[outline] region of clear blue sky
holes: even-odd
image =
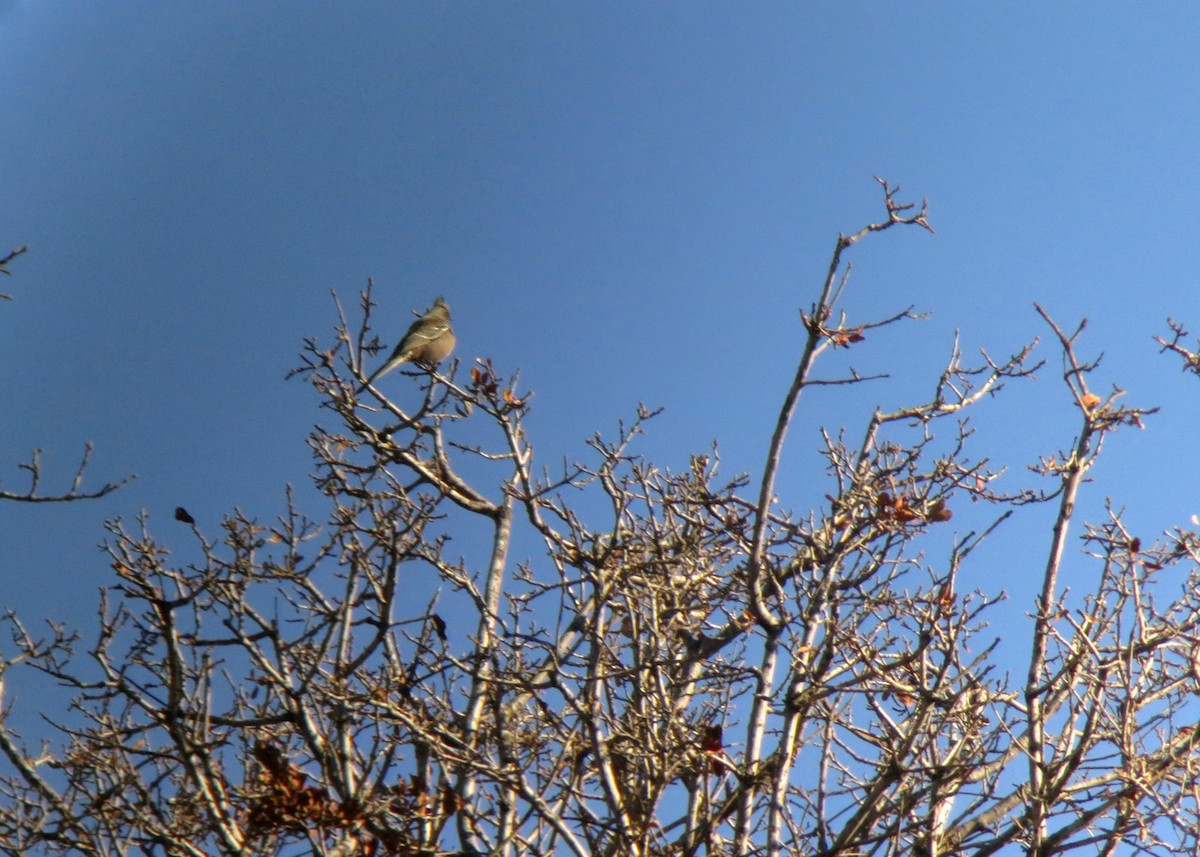
[[[1200,190],[1200,8],[1193,4],[891,3],[531,3],[87,2],[0,1],[0,177],[0,250],[30,244],[0,288],[16,297],[0,307],[0,475],[8,488],[23,485],[16,463],[44,447],[48,491],[64,486],[85,440],[94,440],[93,483],[136,472],[136,483],[98,502],[61,507],[0,505],[0,606],[87,623],[108,568],[97,548],[104,518],[149,512],[152,531],[188,552],[187,532],[169,517],[183,503],[211,534],[221,513],[279,514],[285,484],[306,485],[308,427],[327,416],[304,382],[282,380],[306,336],[330,337],[333,288],[349,301],[370,275],[396,335],[439,292],[451,302],[463,361],[486,355],[536,391],[530,430],[545,463],[581,453],[585,437],[631,415],[638,401],[668,407],[641,450],[674,468],[718,438],[727,473],[757,469],[800,345],[797,309],[811,301],[836,236],[880,215],[876,173],[929,200],[936,236],[912,229],[858,247],[847,307],[859,322],[914,304],[933,318],[869,338],[849,356],[860,371],[893,371],[898,383],[810,397],[785,454],[784,503],[800,507],[828,490],[813,477],[818,423],[856,425],[877,402],[891,406],[930,388],[954,333],[1001,356],[1045,330],[1031,308],[1037,299],[1065,325],[1090,317],[1087,345],[1106,354],[1101,380],[1129,388],[1131,404],[1166,406],[1145,431],[1116,436],[1083,504],[1094,513],[1110,494],[1150,536],[1200,511],[1192,465],[1200,388],[1151,344],[1169,314],[1200,327],[1195,216]],[[1015,468],[1071,443],[1076,421],[1047,347],[1044,379],[979,412],[981,454]],[[1015,616],[1030,607],[1049,532],[1047,510],[1034,510],[1000,536],[966,582],[1010,589]]]

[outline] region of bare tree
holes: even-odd
[[[816,300],[801,314],[805,343],[758,480],[719,477],[715,449],[676,474],[651,465],[633,450],[653,412],[643,408],[612,437],[594,436],[586,458],[551,471],[538,465],[524,426],[530,395],[484,360],[461,371],[409,373],[422,395],[412,407],[359,388],[376,351],[369,286],[355,324],[342,309],[334,345],[306,344],[302,369],[336,422],[311,433],[315,485],[330,505],[322,523],[306,518],[293,503],[271,523],[232,514],[212,536],[189,521],[202,561],[180,566],[147,526],[110,523],[113,583],[104,593],[100,636],[86,644],[58,625],[39,636],[14,617],[4,672],[19,663],[52,676],[77,695],[72,714],[53,719],[57,739],[33,750],[3,726],[0,749],[10,765],[0,783],[0,844],[7,853],[214,855],[576,855],[893,855],[1113,853],[1195,853],[1198,827],[1193,699],[1200,683],[1195,533],[1175,529],[1151,545],[1127,531],[1117,513],[1080,531],[1099,571],[1093,591],[1073,596],[1059,582],[1076,502],[1105,439],[1151,413],[1089,387],[1097,365],[1080,354],[1081,327],[1068,333],[1043,311],[1080,424],[1074,441],[1036,465],[1048,488],[1000,492],[997,467],[969,453],[969,409],[1037,370],[1030,343],[1006,358],[967,361],[956,344],[924,402],[873,414],[861,428],[825,431],[821,451],[831,487],[824,504],[794,515],[774,497],[785,437],[804,394],[821,386],[864,384],[868,375],[817,376],[817,361],[913,314],[851,322],[841,307],[848,249],[875,231],[928,225],[925,206],[902,205],[883,181],[886,217],[838,240]],[[997,593],[963,590],[958,575],[982,541],[1021,506],[1050,503],[1058,508],[1038,595],[1030,594],[1028,669],[1012,679],[985,622]],[[952,512],[972,505],[992,512],[982,525],[955,535]],[[1177,565],[1189,568],[1188,586],[1169,589],[1158,580]]]

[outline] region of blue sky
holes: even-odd
[[[451,302],[463,362],[487,356],[536,391],[529,425],[542,462],[583,454],[583,440],[646,404],[667,406],[640,450],[671,468],[719,439],[726,474],[757,471],[802,341],[797,309],[811,302],[839,230],[852,231],[881,213],[877,174],[928,200],[936,235],[908,229],[857,246],[847,308],[860,323],[912,305],[932,318],[872,336],[849,356],[859,370],[893,372],[895,383],[807,397],[785,456],[784,505],[820,501],[816,425],[856,427],[876,404],[897,405],[929,389],[958,329],[966,349],[1006,354],[1046,331],[1031,307],[1038,300],[1065,326],[1090,318],[1084,351],[1106,354],[1099,380],[1128,388],[1130,404],[1165,406],[1144,431],[1116,436],[1082,505],[1094,516],[1109,494],[1150,537],[1200,511],[1190,467],[1200,389],[1150,342],[1170,315],[1200,326],[1194,218],[1200,180],[1200,6],[1116,4],[569,3],[45,2],[1,2],[0,250],[30,244],[0,288],[15,297],[0,307],[0,479],[21,486],[17,462],[44,447],[47,490],[66,485],[84,441],[95,441],[94,483],[136,473],[136,483],[94,504],[0,507],[0,607],[87,623],[108,568],[97,548],[104,519],[148,511],[151,530],[187,555],[186,532],[169,518],[183,503],[209,532],[233,508],[268,520],[281,511],[285,484],[306,485],[308,428],[326,415],[302,380],[283,381],[306,335],[330,339],[333,288],[348,302],[370,276],[394,336],[440,292]],[[1012,464],[1015,481],[1035,456],[1070,446],[1076,423],[1051,347],[1041,380],[979,410],[979,454]],[[1017,616],[1031,606],[1049,532],[1049,510],[1029,510],[979,556],[970,584],[1005,586]]]

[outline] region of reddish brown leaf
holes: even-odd
[[[941,588],[937,600],[939,611],[943,617],[949,616],[953,611],[955,599],[951,585],[947,581]]]
[[[863,326],[851,329],[837,329],[830,332],[829,338],[835,347],[847,347],[851,344],[864,341]]]
[[[711,724],[705,727],[701,742],[701,749],[708,758],[709,774],[717,775],[734,769],[734,765],[728,757],[723,748],[723,727],[718,724]]]
[[[442,795],[442,815],[449,816],[465,807],[465,802],[461,796],[448,784],[443,786]]]
[[[927,515],[928,520],[932,522],[944,522],[952,519],[952,511],[946,508],[944,501],[939,499],[934,501],[929,508]]]

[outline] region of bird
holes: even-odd
[[[369,376],[359,389],[360,391],[380,377],[406,362],[414,362],[430,369],[434,368],[449,356],[457,342],[450,321],[450,310],[443,296],[438,296],[422,316],[414,321],[385,362]]]

